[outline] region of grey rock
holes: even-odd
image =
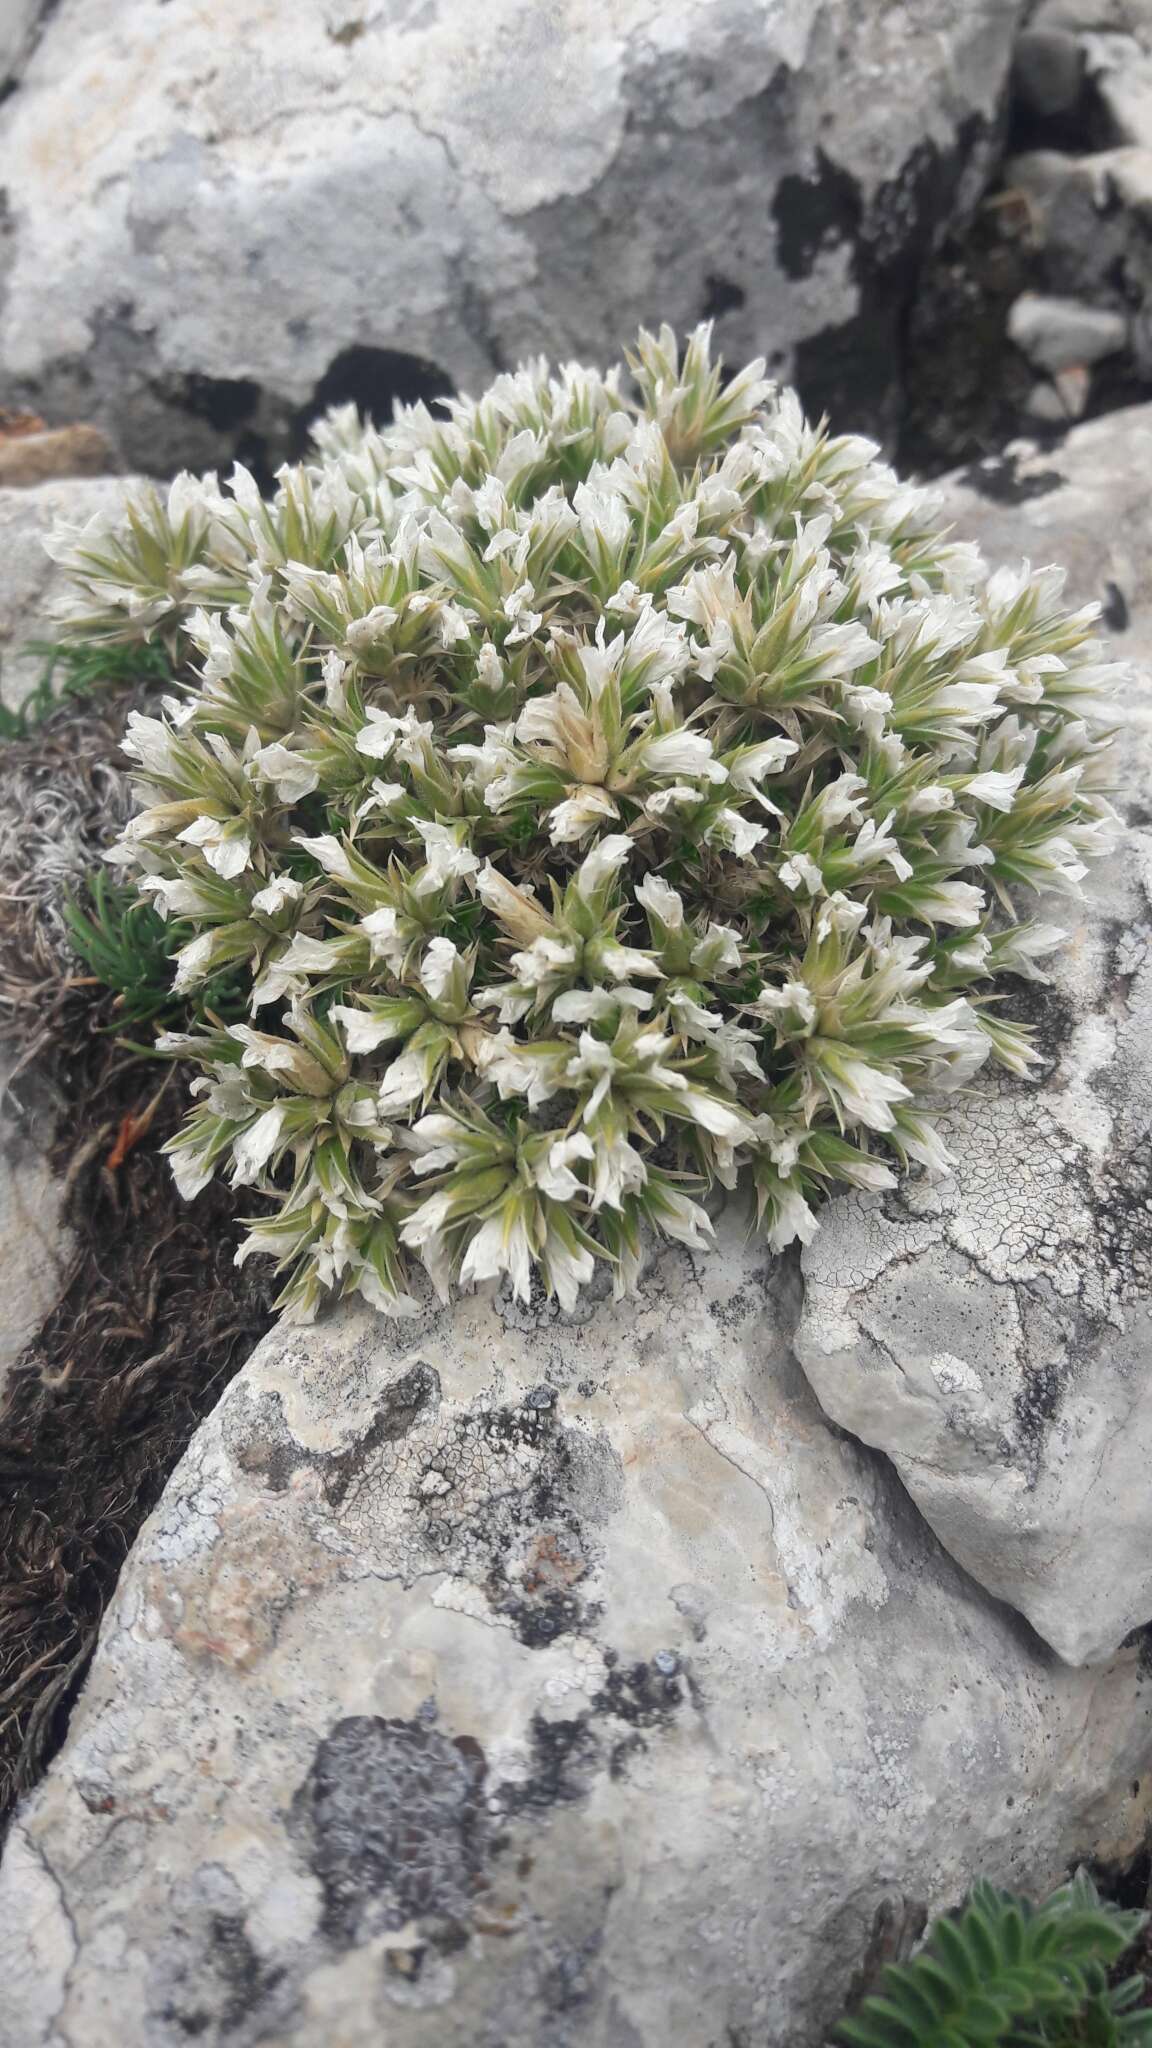
[[[1116,853],[1093,871],[1083,906],[1044,905],[1041,913],[1071,929],[1071,943],[1053,966],[1053,987],[1033,1005],[1044,1064],[1041,1085],[1006,1083],[948,1111],[943,1127],[958,1164],[946,1181],[911,1183],[895,1198],[835,1201],[804,1259],[807,1295],[796,1349],[828,1415],[890,1456],[918,1507],[954,1557],[993,1594],[1017,1607],[1062,1657],[1074,1663],[1106,1658],[1130,1631],[1152,1618],[1152,1507],[1144,1478],[1152,1455],[1148,1144],[1152,1128],[1152,831],[1152,675],[1141,665],[1124,696],[1115,765],[1124,827]],[[1015,450],[950,485],[944,509],[963,537],[978,539],[990,555],[1067,561],[1073,598],[1101,600],[1119,652],[1144,665],[1152,659],[1152,527],[1147,481],[1152,463],[1152,408],[1134,408],[1074,429],[1058,451]]]
[[[222,461],[241,444],[277,455],[327,399],[352,396],[386,413],[391,397],[478,384],[529,352],[612,361],[640,324],[666,318],[682,329],[711,314],[730,360],[767,350],[774,370],[798,375],[814,404],[890,422],[896,395],[899,329],[914,257],[977,204],[996,154],[999,113],[1024,0],[919,0],[915,10],[870,0],[719,0],[703,9],[684,0],[543,9],[522,0],[413,0],[270,9],[264,0],[223,0],[158,8],[153,0],[59,0],[20,87],[0,109],[0,177],[9,197],[0,351],[13,397],[57,418],[84,416],[109,430],[131,464],[155,470]]]
[[[43,22],[49,11],[51,0],[5,0],[0,12],[0,89],[11,88],[18,80],[34,47]]]
[[[1084,76],[1084,53],[1081,41],[1075,34],[1060,28],[1030,28],[1022,33],[1015,46],[1013,65],[1013,83],[1017,97],[1027,111],[1041,117],[1063,114],[1071,110],[1079,98]]]
[[[707,2048],[721,2040],[816,2048],[868,1967],[980,1874],[1043,1889],[1077,1856],[1126,1854],[1146,1825],[1151,1702],[1134,1648],[1097,1671],[1065,1670],[1008,1611],[985,1598],[939,1550],[883,1461],[828,1427],[789,1352],[797,1274],[747,1240],[742,1216],[727,1215],[714,1256],[669,1252],[649,1268],[636,1301],[590,1304],[578,1321],[480,1296],[404,1326],[361,1312],[265,1339],[199,1432],[129,1560],[62,1754],[17,1817],[0,1871],[0,2040],[6,2048],[165,2048],[194,2036],[208,2048],[544,2048]]]
[[[1047,424],[1066,425],[1082,417],[1086,409],[1091,389],[1091,372],[1079,366],[1073,366],[1055,374],[1051,381],[1043,381],[1034,386],[1025,403],[1025,412],[1031,418]]]
[[[1041,0],[1030,16],[1030,28],[1050,30],[1095,31],[1134,35],[1147,45],[1152,47],[1152,0]]]
[[[1127,314],[1138,367],[1147,375],[1152,369],[1152,359],[1141,354],[1143,333],[1152,314],[1152,148],[1126,146],[1075,157],[1047,149],[1015,157],[1005,165],[1005,185],[1027,201],[1034,236],[1039,246],[1045,287],[1053,295],[1091,304],[1117,318]]]
[[[1145,49],[1134,36],[1091,35],[1083,39],[1087,70],[1092,79],[1101,105],[1110,124],[1114,144],[1152,148],[1152,51]]]
[[[24,652],[30,641],[56,639],[60,633],[55,613],[67,595],[68,581],[44,551],[43,539],[58,519],[81,522],[98,513],[113,517],[138,479],[113,477],[59,479],[29,487],[0,488],[0,700],[8,707],[16,706],[40,678],[43,661]]]
[[[1008,313],[1007,331],[1011,340],[1036,367],[1052,374],[1093,363],[1125,349],[1129,328],[1125,316],[1117,311],[1087,306],[1075,300],[1028,291],[1014,301]]]

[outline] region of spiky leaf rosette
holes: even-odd
[[[196,933],[175,955],[178,992],[228,971],[249,977],[251,1022],[168,1039],[202,1066],[196,1105],[171,1154],[189,1196],[220,1170],[276,1199],[241,1250],[271,1253],[288,1275],[283,1305],[307,1317],[327,1292],[359,1291],[390,1312],[407,1308],[414,1261],[442,1291],[505,1274],[524,1297],[535,1271],[566,1308],[603,1258],[627,1287],[646,1228],[699,1246],[712,1230],[700,1196],[747,1176],[770,1244],[811,1236],[814,1200],[833,1184],[884,1189],[897,1165],[947,1163],[926,1105],[993,1057],[1019,1073],[1032,1055],[992,994],[998,973],[1030,974],[1061,933],[1017,918],[1028,890],[1075,892],[1111,818],[1101,787],[1099,706],[1110,675],[1090,634],[1095,610],[1064,611],[1058,570],[986,572],[976,552],[933,530],[931,497],[898,481],[867,441],[814,430],[756,362],[724,384],[701,329],[680,357],[671,332],[641,336],[629,374],[532,363],[437,417],[416,405],[379,432],[343,409],[319,424],[312,461],[283,471],[268,502],[241,468],[227,491],[189,476],[138,501],[124,524],[59,533],[53,547],[78,584],[73,630],[89,639],[158,635],[192,656],[200,679],[156,718],[133,716],[125,746],[138,764],[142,806],[116,853],[162,910]]]

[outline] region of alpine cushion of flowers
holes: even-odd
[[[886,1189],[899,1166],[947,1167],[929,1105],[992,1058],[1023,1075],[1034,1054],[1002,1008],[1001,974],[1034,978],[1062,932],[1026,917],[1029,891],[1075,893],[1109,829],[1101,710],[1114,675],[1092,637],[1094,608],[1064,611],[1057,569],[987,572],[975,550],[933,529],[931,495],[900,482],[868,442],[815,429],[756,362],[725,384],[703,329],[679,353],[672,333],[643,334],[626,369],[525,366],[437,417],[416,405],[379,431],[344,408],[317,425],[313,459],[281,472],[271,500],[238,468],[228,490],[187,476],[139,498],[125,521],[57,531],[52,548],[77,585],[71,631],[90,640],[160,636],[196,676],[156,717],[133,714],[125,744],[137,767],[142,806],[113,853],[163,911],[197,933],[174,959],[179,992],[231,970],[248,990],[249,1020],[168,1035],[164,1049],[200,1064],[193,1109],[170,1151],[181,1190],[192,1197],[220,1170],[265,1198],[239,1253],[271,1253],[286,1276],[282,1306],[307,1318],[327,1295],[356,1291],[390,1314],[410,1309],[419,1266],[441,1292],[504,1275],[527,1298],[535,1272],[566,1309],[603,1260],[621,1291],[635,1274],[645,1230],[704,1246],[709,1189],[748,1180],[771,1246],[812,1235],[816,1200],[832,1185]]]

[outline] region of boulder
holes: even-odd
[[[666,1251],[628,1303],[590,1302],[574,1317],[484,1294],[402,1324],[359,1310],[265,1338],[201,1429],[129,1558],[63,1752],[16,1818],[0,1873],[0,2040],[6,2048],[255,2048],[512,2048],[817,2047],[860,1981],[979,1874],[1042,1890],[1076,1857],[1129,1854],[1146,1826],[1152,1702],[1136,1648],[1091,1671],[1064,1668],[1014,1615],[979,1592],[934,1542],[885,1463],[826,1422],[788,1348],[797,1306],[796,1269],[748,1240],[745,1216],[728,1212],[712,1256]]]
[[[53,419],[84,416],[110,431],[130,462],[150,470],[280,456],[324,403],[349,398],[386,417],[391,400],[480,385],[528,353],[613,361],[641,322],[717,320],[725,355],[738,361],[758,352],[846,423],[891,425],[898,388],[899,334],[919,263],[939,232],[974,209],[995,158],[999,117],[1023,0],[927,0],[895,9],[885,0],[678,0],[541,8],[532,0],[398,0],[372,9],[349,0],[283,10],[263,0],[58,0],[21,84],[0,109],[6,240],[0,347],[12,395]]]
[[[1152,677],[1152,542],[1147,481],[1152,461],[1152,406],[1077,427],[1059,450],[1018,449],[974,468],[948,486],[946,509],[961,536],[978,540],[990,557],[1067,562],[1073,599],[1101,601],[1115,647],[1138,664],[1120,707],[1122,737],[1113,762],[1124,826],[1115,853],[1089,874],[1084,904],[1046,903],[1041,914],[1071,930],[1071,945],[1054,959],[1051,989],[1017,994],[1014,1008],[1033,1017],[1043,1060],[1040,1084],[1005,1081],[949,1109],[942,1130],[957,1159],[954,1174],[942,1182],[912,1181],[893,1197],[837,1199],[804,1256],[805,1302],[796,1350],[830,1418],[891,1456],[914,1501],[953,1556],[993,1594],[1017,1607],[1061,1656],[1074,1664],[1106,1657],[1152,1614],[1152,1507],[1145,1479],[1152,1452],[1150,1265],[1152,1102]]]

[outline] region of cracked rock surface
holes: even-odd
[[[1042,1082],[982,1085],[940,1121],[957,1168],[944,1182],[911,1181],[895,1196],[838,1198],[804,1257],[805,1305],[796,1348],[827,1414],[891,1457],[917,1505],[953,1556],[991,1592],[1020,1610],[1060,1655],[1074,1664],[1107,1657],[1130,1631],[1152,1618],[1152,1507],[1146,1478],[1152,1454],[1152,912],[1152,525],[1147,488],[1152,468],[1152,407],[1138,407],[1077,428],[1059,449],[1014,449],[949,484],[946,514],[994,560],[1021,556],[1068,564],[1070,597],[1103,603],[1115,653],[1133,660],[1115,761],[1123,829],[1114,852],[1092,870],[1082,906],[1049,900],[1040,914],[1070,931],[1070,945],[1053,959],[1052,988],[1016,995],[1014,1008],[1037,1026]]]
[[[0,2040],[6,2048],[163,2048],[192,2039],[226,2048],[666,2048],[752,2039],[765,2048],[817,2048],[865,1971],[980,1873],[1042,1891],[1074,1857],[1130,1852],[1146,1823],[1152,1692],[1134,1647],[1098,1669],[1071,1670],[954,1568],[882,1460],[827,1424],[788,1347],[798,1305],[796,1268],[746,1243],[744,1216],[727,1215],[714,1257],[664,1253],[631,1303],[591,1302],[574,1318],[477,1297],[404,1325],[353,1309],[310,1331],[271,1333],[201,1428],[129,1560],[64,1751],[17,1817],[0,1871]]]
[[[110,430],[131,464],[154,470],[218,462],[238,450],[280,457],[305,419],[334,398],[358,398],[386,417],[391,396],[425,396],[451,382],[474,389],[527,353],[614,361],[641,321],[717,319],[725,356],[738,361],[767,347],[772,367],[854,424],[889,423],[896,394],[901,319],[932,238],[975,206],[997,150],[997,128],[1022,0],[675,0],[563,0],[546,8],[534,0],[316,0],[290,8],[265,0],[58,0],[0,117],[0,351],[12,396],[56,418],[83,417]]]

